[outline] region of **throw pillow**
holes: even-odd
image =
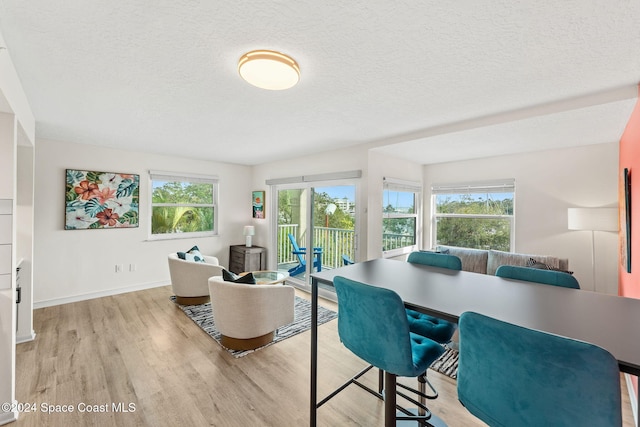
[[[200,252],[198,246],[193,246],[191,249],[186,252],[177,252],[177,255],[180,259],[189,261],[198,262],[205,262],[203,255]]]
[[[533,258],[530,258],[527,262],[527,267],[539,269],[544,269],[554,271],[565,272],[563,273],[573,274],[573,271],[569,271],[556,268],[548,265],[544,263],[538,261]]]
[[[235,273],[222,269],[222,276],[224,281],[246,284],[256,284],[255,276],[250,272],[243,276],[236,275]]]

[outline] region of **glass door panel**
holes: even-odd
[[[277,229],[276,248],[277,266],[279,270],[289,271],[291,278],[304,284],[308,284],[306,269],[306,262],[313,262],[313,272],[329,268],[336,268],[344,265],[345,260],[354,261],[356,257],[355,221],[355,184],[311,187],[311,185],[298,185],[294,188],[286,188],[282,186],[276,189],[277,195]],[[313,252],[306,250],[308,244],[314,248]],[[312,227],[307,223],[312,218]]]
[[[313,216],[314,220],[314,245],[322,249],[322,268],[336,268],[345,265],[345,259],[349,262],[353,262],[355,258],[355,185],[335,185],[314,188]]]
[[[289,271],[291,277],[306,282],[306,272],[305,263],[307,258],[300,248],[306,248],[308,229],[307,225],[308,211],[310,204],[310,198],[311,190],[308,188],[293,188],[291,189],[281,189],[277,191],[278,197],[277,216],[277,262],[278,270],[284,270]]]

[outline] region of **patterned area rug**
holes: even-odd
[[[244,356],[310,329],[311,315],[311,302],[305,299],[295,296],[294,309],[295,313],[294,322],[278,329],[275,339],[271,343],[253,350],[233,350],[225,348],[220,342],[221,335],[214,325],[211,303],[187,306],[177,305],[182,311],[202,329],[231,354],[237,358]],[[337,313],[324,307],[318,306],[318,326],[337,318]],[[175,295],[169,298],[175,303]]]
[[[454,379],[457,379],[458,360],[459,354],[457,350],[447,347],[446,346],[446,351],[435,361],[433,363],[430,368],[435,371],[448,376]]]

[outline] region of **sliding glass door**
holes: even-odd
[[[356,183],[332,183],[328,185],[318,185],[304,184],[275,186],[274,192],[277,196],[273,214],[277,219],[275,249],[278,269],[288,271],[293,282],[302,285],[309,285],[306,263],[313,263],[313,271],[335,268],[356,260],[357,256],[356,237]]]

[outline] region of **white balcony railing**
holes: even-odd
[[[323,268],[335,268],[343,265],[342,255],[345,255],[354,260],[355,253],[354,238],[354,231],[350,230],[324,227],[314,227],[314,246],[322,248],[322,252],[321,259]],[[299,246],[303,246],[306,239],[305,235],[298,235],[299,224],[287,224],[278,226],[277,252],[278,256],[277,258],[278,265],[282,264],[297,263],[297,257],[291,253],[293,249],[288,236],[290,234],[297,238],[297,242]]]
[[[351,260],[355,260],[355,236],[353,230],[342,229],[326,227],[314,227],[314,234],[313,238],[314,246],[322,248],[322,268],[336,268],[343,265],[342,255],[348,256]],[[277,252],[277,261],[278,265],[287,264],[294,264],[298,262],[297,257],[291,253],[293,249],[287,234],[292,234],[297,240],[298,245],[304,247],[306,239],[304,234],[298,235],[299,224],[284,224],[278,225]],[[412,235],[396,234],[383,234],[383,243],[384,251],[415,244],[415,237]]]

